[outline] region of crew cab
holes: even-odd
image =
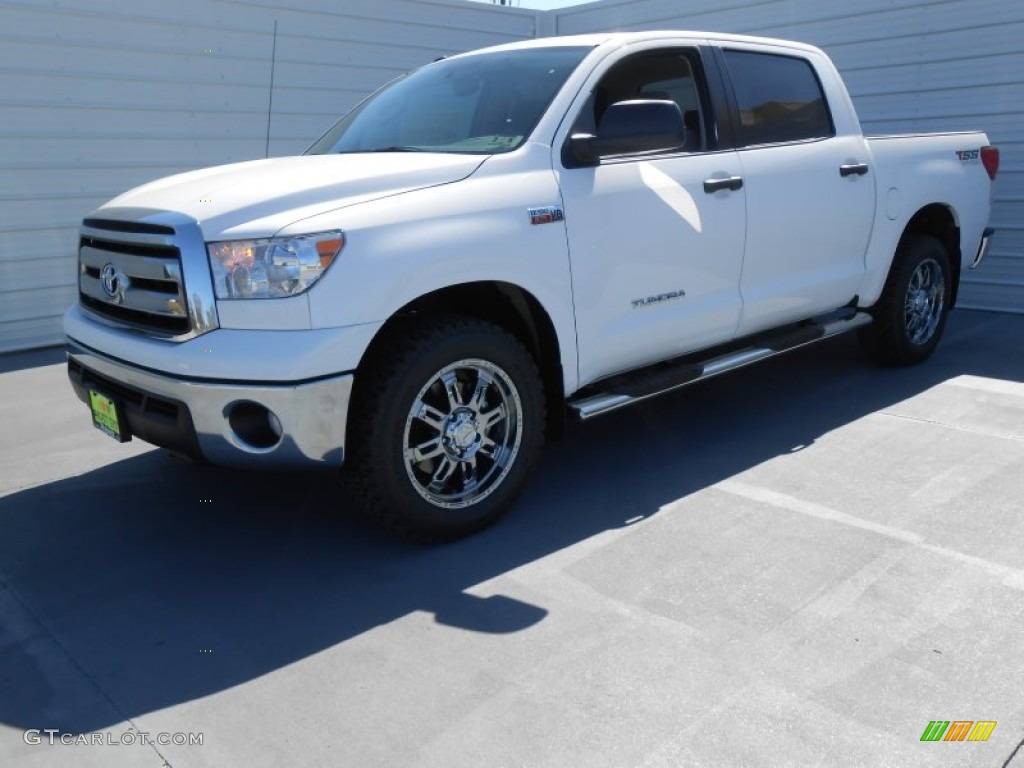
[[[69,377],[97,427],[121,442],[136,437],[200,461],[253,468],[342,470],[361,508],[403,533],[435,541],[461,536],[491,524],[512,505],[548,437],[557,435],[567,418],[587,419],[835,334],[856,329],[869,355],[888,364],[911,364],[927,359],[939,342],[963,272],[982,261],[992,231],[987,225],[999,154],[982,132],[865,138],[839,73],[824,52],[809,45],[770,39],[691,32],[642,32],[550,38],[495,47],[437,60],[382,87],[349,112],[302,156],[257,160],[179,174],[128,191],[85,217],[79,237],[79,301],[65,313]]]

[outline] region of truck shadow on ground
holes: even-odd
[[[343,489],[329,476],[237,472],[184,465],[156,451],[0,499],[0,573],[7,583],[0,586],[1,609],[0,722],[19,728],[58,728],[66,732],[87,732],[242,684],[415,611],[431,612],[438,622],[477,632],[512,633],[544,620],[546,608],[501,596],[482,598],[466,592],[475,585],[599,533],[657,513],[665,505],[776,457],[812,445],[819,436],[964,373],[1024,382],[1024,362],[1014,348],[1024,329],[1024,317],[959,313],[952,316],[947,338],[932,361],[912,369],[881,369],[865,363],[853,338],[839,338],[571,429],[563,441],[549,446],[527,491],[508,518],[495,527],[465,541],[433,549],[410,545],[346,513]]]

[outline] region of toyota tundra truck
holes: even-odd
[[[887,364],[914,364],[928,357],[939,342],[963,273],[980,264],[992,232],[987,226],[999,155],[982,132],[865,137],[839,73],[821,49],[774,39],[689,32],[642,32],[550,38],[495,47],[436,60],[384,86],[352,109],[301,156],[263,159],[188,172],[148,183],[116,198],[84,218],[79,239],[79,299],[64,316],[69,377],[97,427],[119,441],[137,438],[205,463],[256,468],[341,470],[359,507],[402,533],[435,541],[461,537],[493,522],[513,504],[548,437],[557,436],[569,419],[588,419],[818,340],[855,329],[870,357]]]

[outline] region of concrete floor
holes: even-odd
[[[1023,768],[1024,646],[1024,316],[957,311],[933,360],[914,369],[879,369],[864,362],[853,338],[835,339],[580,426],[546,450],[541,467],[514,512],[497,527],[463,542],[430,550],[409,545],[345,513],[344,493],[330,477],[242,473],[184,465],[137,441],[121,447],[95,430],[68,386],[57,351],[0,360],[0,766],[45,766],[474,766],[1015,766]],[[920,742],[929,720],[997,721],[988,742]],[[104,740],[98,745],[26,744],[25,729],[49,729]],[[140,745],[137,733],[202,733],[203,745]]]

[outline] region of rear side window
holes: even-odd
[[[802,58],[725,49],[724,54],[740,112],[742,142],[746,145],[786,142],[828,137],[834,135],[833,125],[819,81],[810,63]]]

